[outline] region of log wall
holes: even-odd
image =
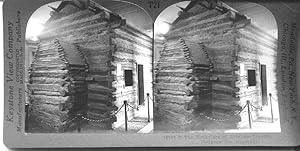
[[[116,115],[111,115],[122,106],[124,100],[128,100],[130,105],[137,106],[137,73],[136,64],[140,64],[144,65],[144,75],[152,75],[152,66],[151,62],[152,54],[152,42],[149,37],[138,30],[127,25],[125,20],[118,16],[106,10],[103,10],[94,5],[88,6],[71,2],[58,12],[53,12],[51,17],[46,24],[45,31],[40,35],[41,43],[46,43],[54,39],[58,39],[62,41],[75,44],[81,50],[88,65],[87,74],[85,80],[87,87],[87,98],[84,100],[88,103],[84,115],[90,119],[108,119],[100,123],[89,122],[90,128],[105,129],[112,129],[116,125],[124,124],[124,109]],[[134,82],[133,86],[125,87],[124,79],[123,75],[117,76],[118,65],[123,73],[125,69],[133,69],[133,78]],[[152,76],[144,76],[145,95],[152,92]],[[135,113],[131,108],[129,114],[129,118],[133,117]]]
[[[185,51],[179,46],[175,46],[185,43],[188,54],[188,64],[174,60],[168,68],[173,68],[175,61],[177,66],[182,66],[182,71],[181,78],[187,83],[186,88],[190,87],[191,92],[187,93],[185,89],[181,93],[177,87],[169,85],[167,88],[174,88],[173,95],[179,95],[183,96],[182,100],[188,104],[174,102],[170,103],[164,97],[170,95],[162,92],[160,87],[155,87],[158,91],[156,98],[159,102],[157,107],[161,113],[156,113],[158,118],[161,117],[161,123],[155,122],[156,128],[163,129],[165,120],[172,123],[175,130],[203,130],[212,129],[220,127],[224,128],[229,127],[231,128],[235,126],[232,121],[222,123],[222,126],[215,127],[215,121],[208,120],[204,115],[215,118],[226,117],[230,117],[234,120],[239,121],[238,117],[231,116],[233,112],[239,109],[238,99],[234,97],[235,87],[232,82],[235,80],[233,73],[235,69],[234,62],[234,55],[235,50],[233,30],[233,21],[231,20],[232,14],[229,12],[223,14],[215,10],[208,10],[200,5],[196,5],[186,13],[185,17],[174,24],[171,30],[166,36],[166,47],[161,52],[159,67],[160,69],[157,75],[157,79],[161,79],[167,70],[171,73],[171,69],[163,69],[174,55],[177,54],[176,58],[186,56]],[[178,72],[169,74],[169,79],[172,79],[172,75],[177,77]],[[168,52],[173,55],[170,57],[164,57]],[[176,83],[180,83],[178,80],[172,80]],[[191,123],[187,126],[181,127],[188,124],[185,123]],[[156,80],[159,83],[164,81]],[[170,100],[175,100],[175,98],[170,98]],[[177,106],[176,108],[170,106]]]
[[[216,9],[209,9],[197,4],[183,12],[173,24],[169,33],[165,35],[165,46],[160,52],[160,58],[157,67],[157,72],[155,82],[155,97],[158,102],[156,106],[155,119],[155,129],[160,130],[200,130],[223,129],[235,129],[240,127],[246,121],[245,114],[237,114],[249,99],[253,100],[253,105],[259,106],[261,101],[261,93],[259,64],[267,64],[268,93],[272,93],[276,94],[275,62],[276,58],[276,40],[262,31],[250,24],[250,20],[243,16],[227,9],[223,9],[223,12]],[[247,69],[253,69],[256,71],[257,81],[256,87],[247,87]],[[256,117],[259,113],[256,111],[253,116]]]
[[[28,95],[30,104],[30,111],[29,116],[31,120],[35,120],[41,127],[52,132],[65,132],[77,125],[77,121],[75,119],[78,113],[82,113],[86,108],[86,99],[87,85],[85,81],[87,66],[80,50],[74,45],[56,40],[40,43],[29,70],[29,83],[27,86],[29,94]]]
[[[115,28],[121,25],[124,21],[117,17],[113,16],[103,10],[99,9],[94,10],[87,7],[80,6],[79,4],[75,5],[70,3],[65,6],[60,12],[54,12],[46,24],[45,29],[40,37],[42,42],[54,39],[59,39],[66,42],[75,44],[83,50],[82,52],[87,61],[88,67],[87,75],[85,80],[87,84],[87,107],[85,111],[85,116],[90,119],[107,119],[100,123],[88,122],[91,128],[102,129],[111,129],[112,123],[116,121],[116,117],[110,115],[118,109],[114,104],[116,99],[113,95],[116,89],[112,87],[112,82],[117,79],[112,74],[116,67],[111,64],[113,58],[112,53],[113,50],[111,34],[112,28]]]
[[[236,84],[240,87],[240,91],[237,93],[240,97],[240,104],[245,104],[247,100],[251,101],[253,105],[259,107],[263,106],[262,101],[262,94],[260,70],[260,64],[266,65],[267,89],[267,97],[271,92],[273,97],[277,99],[276,80],[276,75],[277,39],[269,35],[257,27],[255,25],[251,24],[237,31],[236,35],[237,51],[237,64],[243,64],[244,68],[239,71],[240,76],[240,80]],[[248,87],[247,70],[251,69],[256,71],[256,86]],[[242,127],[247,124],[248,115],[245,113],[241,115],[242,120],[243,121],[239,123],[239,127]],[[253,114],[254,119],[259,116],[259,110],[254,109]],[[269,97],[267,99],[269,105]]]
[[[126,99],[131,106],[136,107],[138,106],[138,80],[137,65],[139,64],[143,65],[144,83],[144,95],[146,98],[146,93],[150,93],[150,97],[152,94],[152,39],[145,34],[137,30],[129,25],[124,25],[123,27],[117,28],[112,31],[113,34],[112,43],[114,47],[114,51],[113,53],[114,59],[111,63],[118,68],[112,74],[117,77],[117,78],[113,85],[116,89],[116,93],[115,94],[117,99],[116,106],[121,107]],[[124,70],[132,70],[133,74],[133,86],[125,86],[125,79]],[[124,110],[123,108],[117,116],[118,121],[114,123],[114,128],[124,123]],[[128,118],[132,118],[138,114],[137,111],[129,107]]]

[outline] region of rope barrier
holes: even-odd
[[[153,101],[153,100],[149,95],[149,99]]]
[[[120,110],[124,107],[124,103],[123,105],[112,115],[115,115],[120,112]]]
[[[112,117],[106,118],[105,119],[101,119],[97,120],[88,118],[83,116],[82,114],[81,117],[81,118],[87,121],[94,122],[95,123],[99,123],[110,120],[111,118],[112,120]]]
[[[97,123],[99,123],[113,119],[112,118],[112,116],[114,116],[119,113],[124,106],[124,103],[115,113],[111,114],[111,117],[103,119],[93,119],[85,117],[84,116],[80,114],[79,117],[80,115],[82,119],[92,122]]]
[[[243,110],[247,107],[247,104],[245,104],[243,108],[235,114],[234,113],[235,116],[241,114]]]
[[[258,107],[254,106],[251,102],[250,105],[250,106],[254,108],[262,111],[262,107]]]
[[[126,104],[133,109],[138,110],[140,109],[138,107],[134,107],[129,104]]]
[[[40,122],[42,123],[49,126],[50,127],[58,128],[64,126],[68,125],[78,119],[79,120],[78,127],[78,132],[80,132],[80,127],[81,123],[80,120],[82,119],[90,122],[99,123],[111,120],[113,117],[114,116],[120,112],[123,107],[125,107],[125,110],[127,105],[133,109],[139,110],[139,109],[138,105],[137,107],[133,107],[133,106],[127,103],[127,101],[124,101],[124,103],[117,111],[110,115],[110,117],[102,119],[93,119],[86,117],[82,114],[80,113],[75,116],[74,117],[74,118],[66,122],[65,124],[61,125],[52,125],[43,121]],[[146,96],[145,101],[150,99],[153,100],[153,99],[149,97],[149,94],[147,94],[147,98]],[[126,109],[125,114],[128,112],[126,111],[130,109],[128,107],[127,110]],[[149,114],[148,116],[148,123],[149,121]],[[148,103],[149,105],[149,102]]]
[[[200,113],[200,115],[204,116],[206,119],[219,122],[222,122],[230,120],[231,119],[219,119],[213,118],[208,116],[203,113]]]
[[[278,101],[279,100],[275,99],[274,98],[271,94],[271,98],[273,101],[277,101],[278,103]]]
[[[200,113],[200,115],[204,116],[206,119],[219,122],[222,122],[231,120],[232,119],[228,118],[219,119],[208,116],[203,113]],[[243,108],[233,115],[236,115],[234,116],[241,114],[243,110],[247,107],[248,104],[246,104]]]

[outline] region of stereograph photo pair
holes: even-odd
[[[5,0],[3,5],[4,15],[4,52],[5,76],[4,143],[11,148],[114,147],[153,147],[196,146],[300,146],[298,84],[299,63],[298,59],[299,39],[300,3],[292,1],[265,1],[175,0],[128,0],[124,1],[102,0],[25,0]]]

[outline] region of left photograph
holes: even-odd
[[[141,8],[133,4],[118,1],[88,0],[77,0],[73,1],[59,1],[43,5],[33,13],[27,24],[25,49],[26,107],[25,132],[30,133],[143,133],[153,133],[153,90],[152,86],[153,78],[152,70],[153,64],[152,58],[153,53],[152,44],[153,26],[151,17]]]

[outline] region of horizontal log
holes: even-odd
[[[42,40],[40,41],[42,42],[38,43],[38,47],[36,47],[40,49],[38,50],[44,50],[53,49],[57,49],[57,48],[54,44],[55,40],[51,39],[53,40]]]
[[[211,103],[211,104],[215,110],[217,108],[230,111],[239,111],[241,108],[241,106],[239,106],[239,102],[235,101],[221,101],[213,100]]]
[[[169,69],[161,70],[159,71],[166,73],[184,73],[182,72],[190,74],[194,71],[190,69],[172,69],[168,68]]]
[[[55,50],[56,49],[52,49],[53,51],[48,50],[42,51],[37,51],[34,57],[37,58],[48,59],[55,58],[53,59],[60,58],[64,58],[65,56],[63,52]]]
[[[120,29],[115,29],[114,31],[115,35],[113,36],[118,37],[125,39],[123,38],[125,38],[129,41],[134,41],[141,45],[143,45],[150,48],[151,46],[152,48],[152,40],[150,39],[146,39],[139,37],[135,36],[140,34],[136,32],[132,33],[134,32],[129,32],[131,33],[124,31],[126,30],[122,30],[122,28],[118,28]]]
[[[177,45],[179,44],[179,40],[177,39],[166,39],[163,41],[162,42],[164,46],[164,47],[168,47],[172,46]]]
[[[88,10],[78,11],[76,12],[68,15],[66,16],[61,17],[58,19],[52,20],[47,22],[46,27],[49,28],[54,27],[58,25],[60,25],[65,22],[72,22],[81,18],[85,18],[95,14],[91,11],[87,9]]]
[[[182,119],[180,118],[184,119],[184,121],[188,120],[188,117],[192,116],[192,112],[194,112],[190,110],[186,110],[184,105],[172,103],[164,102],[159,102],[159,110],[162,111],[160,110],[165,110],[170,111],[174,113],[178,113],[173,115],[181,114],[176,118]]]
[[[276,37],[273,36],[266,32],[265,31],[254,24],[249,24],[251,25],[247,26],[244,28],[242,29],[248,33],[253,33],[251,34],[256,35],[265,39],[268,41],[272,42],[277,43],[277,41]]]
[[[151,51],[142,51],[138,49],[134,49],[130,48],[129,50],[129,48],[125,46],[123,47],[119,45],[117,45],[116,47],[115,45],[114,51],[116,52],[120,52],[130,54],[134,55],[133,54],[135,54],[137,56],[142,57],[151,58],[152,54]],[[114,56],[116,56],[115,53]]]
[[[34,59],[36,60],[33,60],[32,64],[43,65],[55,65],[64,64],[68,64],[68,62],[66,61],[61,60],[51,61],[53,60],[46,61],[40,60]]]
[[[33,110],[31,113],[32,119],[34,119],[38,124],[39,122],[39,126],[52,132],[61,132],[65,131],[65,130],[67,126],[65,124],[68,122],[66,121],[63,122],[58,120],[57,116],[52,115],[45,112],[37,111]]]
[[[52,84],[29,84],[27,85],[28,89],[30,89],[32,91],[46,91],[59,92],[63,97],[67,91],[68,93],[68,88],[64,87],[60,86],[62,85]]]
[[[234,44],[232,43],[228,43],[223,45],[219,45],[218,48],[212,45],[221,41],[234,41],[235,39],[235,37],[234,32],[219,32],[217,33],[204,33],[197,35],[197,34],[184,37],[184,40],[192,42],[201,44],[209,54],[216,54],[216,55],[220,54],[224,54],[224,52],[229,52],[226,54],[230,54],[231,55],[236,48]]]
[[[52,58],[48,57],[50,58],[35,58],[33,61],[34,63],[39,62],[52,62],[50,61],[55,62],[62,62],[67,63],[70,61],[66,58],[62,57],[50,57]]]
[[[39,63],[41,64],[34,62],[33,61],[30,65],[31,68],[40,68],[45,67],[56,68],[54,67],[58,68],[62,68],[61,69],[67,68],[68,65],[66,63],[60,64],[62,63],[57,63],[53,62],[48,64],[49,63]]]
[[[124,62],[129,63],[133,64],[137,62],[136,61],[135,59],[128,59],[121,57],[114,57],[114,61],[113,64],[122,63],[126,63]]]
[[[164,47],[165,48],[160,51],[160,52],[164,54],[179,53],[184,53],[184,51],[182,49],[183,47],[180,43],[174,46]],[[164,57],[166,56],[162,56],[160,57]]]
[[[64,97],[60,96],[53,96],[37,95],[29,95],[29,98],[31,102],[37,102],[49,104],[58,105],[62,103],[71,102],[72,100],[72,98],[68,96]]]
[[[182,26],[180,26],[176,25],[177,28],[169,32],[168,35],[171,35],[178,32],[185,32],[190,30],[190,28],[194,29],[198,29],[205,28],[210,26],[219,24],[223,22],[225,22],[230,19],[229,18],[231,14],[231,12],[228,12],[221,15],[216,16],[214,15],[209,18],[202,20],[200,20],[196,22],[189,24],[182,24]]]
[[[92,93],[88,93],[88,99],[95,100],[100,100],[98,101],[105,100],[110,101],[111,102],[116,100],[116,98],[111,96],[99,94]]]
[[[157,70],[168,70],[166,69],[176,70],[191,69],[192,67],[192,65],[190,64],[185,64],[173,65],[167,66],[163,64],[159,64],[156,69]]]
[[[116,88],[110,88],[106,87],[96,84],[88,84],[88,89],[89,91],[98,92],[107,93],[111,93],[116,91]]]
[[[167,57],[163,58],[161,57],[159,61],[160,62],[176,62],[186,63],[190,62],[188,61],[192,59],[188,58],[187,58],[183,56],[179,56],[181,57]]]
[[[216,93],[215,94],[213,91],[212,96],[213,101],[214,99],[218,100],[231,101],[238,101],[241,99],[238,97],[226,94]]]
[[[190,93],[188,94],[185,92],[170,90],[159,90],[158,94],[175,95],[173,96],[187,96],[185,95],[190,96],[191,94]]]
[[[115,111],[119,108],[115,106],[108,106],[105,104],[100,103],[96,103],[88,102],[88,108],[100,110],[105,111]]]
[[[236,96],[242,99],[243,98],[245,98],[250,96],[254,96],[258,95],[260,91],[256,90],[251,90],[253,91],[244,91],[238,92],[237,91]]]
[[[177,23],[175,24],[174,28],[179,27],[186,25],[188,25],[198,21],[204,20],[209,18],[218,16],[219,14],[217,10],[215,9],[211,10],[208,11],[206,10],[203,12],[193,13],[193,15],[192,16],[188,16],[187,18],[182,19]]]
[[[214,75],[209,79],[219,81],[234,81],[232,82],[240,80],[239,76],[237,75]]]
[[[66,79],[59,78],[55,78],[41,77],[31,77],[30,79],[31,83],[38,84],[54,84],[61,85],[61,86],[65,84],[67,84],[67,83]]]
[[[188,95],[182,96],[178,95],[164,94],[158,94],[156,95],[156,99],[158,99],[160,101],[171,103],[174,103],[180,105],[184,105],[189,102],[193,99],[193,96],[186,96]]]
[[[33,95],[38,95],[53,96],[63,96],[60,92],[46,91],[36,91],[38,90],[32,92]]]
[[[172,39],[182,37],[188,36],[197,35],[204,33],[223,33],[232,29],[233,22],[231,21],[225,21],[224,19],[224,22],[217,24],[212,25],[205,27],[202,26],[204,25],[199,25],[203,27],[201,28],[194,26],[193,28],[189,28],[188,30],[177,32],[172,32],[168,33],[168,35],[164,36],[168,39]]]
[[[82,33],[80,34],[84,34],[90,32],[96,33],[93,31],[105,31],[109,29],[109,23],[107,22],[100,22],[95,24],[89,25],[82,27],[69,30],[62,31],[58,31],[52,32],[50,31],[42,33],[39,37],[42,39],[49,39],[55,37],[59,37],[72,35]]]
[[[127,42],[131,43],[132,46],[133,44],[136,48],[137,46],[146,48],[150,50],[152,49],[152,43],[143,41],[140,39],[135,38],[137,37],[133,37],[129,35],[125,36],[127,35],[121,35],[120,33],[116,33],[115,31],[114,39],[118,40],[122,40],[124,42],[125,40],[127,44]]]
[[[179,51],[171,53],[170,51],[162,51],[164,50],[160,51],[160,58],[173,57],[183,57],[185,55],[184,52],[185,51]]]
[[[68,70],[35,70],[37,71],[32,71],[29,73],[36,73],[39,74],[37,73],[44,74],[51,74],[55,73],[60,74],[68,74]]]
[[[120,28],[121,30],[129,34],[144,40],[149,41],[147,42],[152,43],[152,41],[151,37],[150,37],[146,34],[138,30],[138,29],[127,24],[128,25],[122,26]]]
[[[156,75],[157,77],[161,77],[159,76],[164,77],[171,77],[169,76],[174,77],[187,77],[191,75],[191,73],[181,72],[169,72],[159,71]]]
[[[214,90],[218,90],[228,92],[233,92],[234,93],[239,91],[240,89],[236,87],[233,87],[225,85],[214,83],[212,85],[212,89]]]
[[[87,117],[94,120],[100,120],[104,119],[106,120],[100,123],[112,123],[117,121],[117,118],[114,116],[104,116],[101,114],[96,114],[98,113],[88,111],[87,113]],[[99,126],[99,123],[94,123],[98,126]],[[109,127],[111,127],[110,125]]]
[[[276,54],[276,52],[277,46],[275,45],[273,46],[262,43],[259,41],[255,39],[248,37],[247,37],[243,35],[244,36],[242,36],[236,40],[238,45],[245,47],[253,49],[251,50],[256,50],[256,53],[258,53],[258,52],[262,54],[266,54],[264,53],[270,54],[268,53],[272,54]]]
[[[186,85],[192,81],[185,77],[176,77],[170,76],[160,77],[160,76],[156,78],[156,82],[159,83],[182,83]]]
[[[89,72],[94,73],[103,72],[112,71],[116,70],[116,67],[114,66],[109,67],[101,66],[100,67],[90,66],[89,68]]]
[[[261,36],[255,35],[255,34],[251,32],[247,32],[246,30],[239,30],[236,34],[237,38],[240,39],[240,38],[253,42],[251,43],[256,43],[256,45],[254,46],[260,45],[262,47],[266,47],[273,50],[273,51],[276,50],[277,46],[277,41],[273,40],[269,40],[264,38]]]
[[[160,114],[165,114],[165,116],[159,116],[162,118],[160,118],[161,120],[156,122],[155,126],[154,124],[156,130],[159,131],[187,131],[189,129],[187,124],[185,123],[187,122],[178,122],[178,119],[176,123],[176,119],[172,118],[174,116],[173,114],[169,114],[168,115],[169,111],[162,110]]]
[[[150,47],[144,45],[140,45],[136,43],[132,43],[131,41],[127,41],[127,40],[122,38],[116,37],[117,38],[113,38],[113,41],[112,39],[113,44],[117,46],[117,48],[120,47],[132,50],[139,50],[137,51],[142,52],[150,54],[152,49],[152,46]]]
[[[62,66],[55,66],[51,65],[49,66],[38,66],[30,67],[30,70],[34,71],[43,70],[55,70],[53,71],[62,70],[66,70],[66,67]]]
[[[52,26],[51,28],[46,28],[45,32],[47,33],[56,32],[62,32],[71,29],[81,28],[86,26],[98,23],[105,22],[106,22],[105,17],[105,16],[104,12],[100,12],[100,13],[93,15],[82,18],[78,18],[77,20],[73,20],[72,22],[66,22],[66,21],[61,24],[57,24],[56,26]]]
[[[59,116],[61,121],[65,121],[65,120],[69,119],[68,110],[66,111],[61,111],[59,105],[45,104],[41,104],[33,102],[31,106],[31,109],[36,110],[43,112],[45,112],[51,115],[52,114]]]
[[[156,83],[155,85],[154,83],[154,88],[160,90],[169,90],[178,91],[185,92],[194,90],[190,87],[183,84],[175,83]]]
[[[106,57],[92,56],[88,57],[89,59],[87,61],[87,63],[91,66],[98,66],[96,65],[101,66],[105,66],[112,61],[114,61],[114,57],[109,57],[111,58]]]
[[[97,81],[102,82],[100,81],[105,81],[109,82],[117,80],[116,79],[116,77],[114,76],[108,76],[110,75],[105,76],[93,75],[87,75],[89,76],[85,79],[88,81]]]
[[[108,106],[112,106],[115,100],[111,101],[113,100],[107,100],[99,98],[100,99],[88,99],[88,101],[86,102],[91,103],[97,103],[106,104]]]
[[[80,47],[82,51],[83,52],[87,52],[84,50],[92,48],[104,46],[102,47],[105,48],[110,45],[110,35],[108,34],[108,30],[103,30],[97,31],[97,28],[96,30],[86,31],[86,33],[75,33],[72,35],[60,37],[61,40],[70,42],[71,43],[75,43],[79,45],[80,46],[86,46],[83,48],[84,47]],[[85,48],[87,49],[84,49]]]

